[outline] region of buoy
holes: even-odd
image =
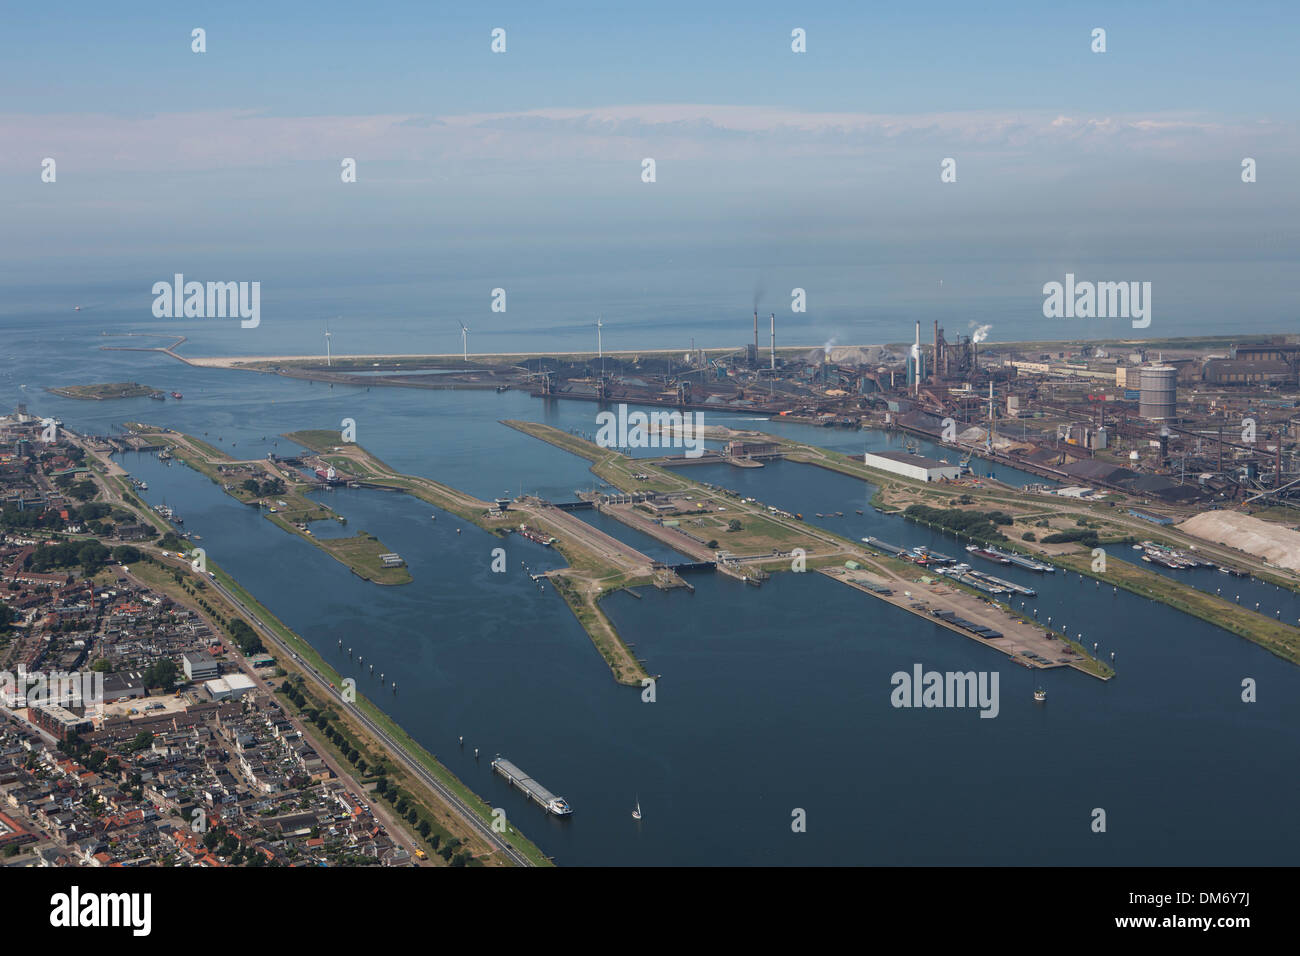
[[[459,738],[459,742],[460,746],[463,746],[463,736],[462,734]]]

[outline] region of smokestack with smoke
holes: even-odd
[[[771,370],[775,371],[775,318],[774,313],[770,313],[771,343],[771,352],[770,356],[771,364]]]
[[[979,343],[986,341],[988,334],[992,327],[991,324],[984,324],[977,327],[972,334],[972,342]]]

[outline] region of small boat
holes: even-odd
[[[638,798],[636,802],[634,810],[632,811],[632,815],[633,819],[638,821],[642,819],[642,814]]]
[[[1041,702],[1045,701],[1047,694],[1046,690],[1040,687],[1034,691],[1034,701]]]
[[[179,392],[171,392],[171,397],[178,400],[183,398],[183,395]]]

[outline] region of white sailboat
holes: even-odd
[[[642,819],[642,813],[639,802],[639,798],[638,796],[632,815],[633,819],[638,821]]]

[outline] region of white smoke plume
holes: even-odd
[[[991,323],[977,326],[972,334],[972,342],[979,343],[985,342],[992,327]]]

